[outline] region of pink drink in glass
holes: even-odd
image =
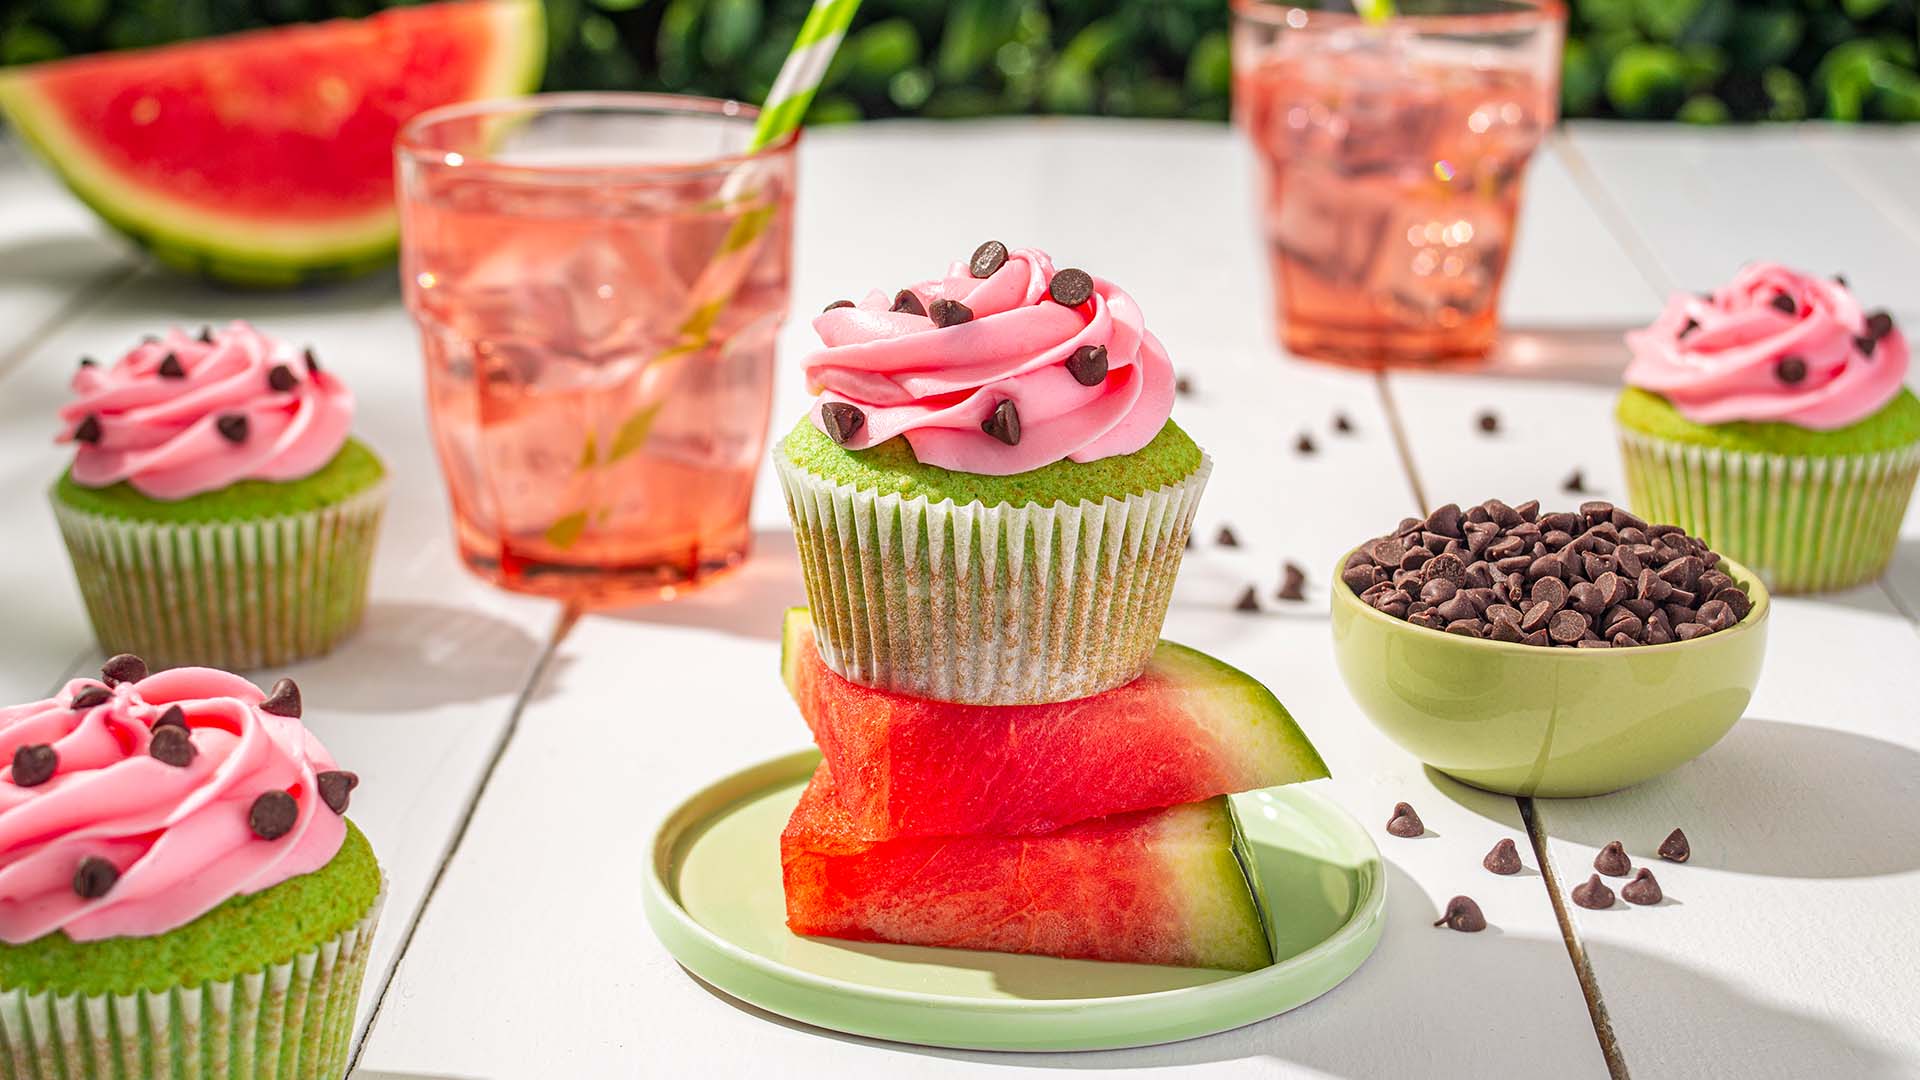
[[[1399,5],[1403,14],[1376,26],[1352,14],[1235,0],[1235,117],[1254,146],[1260,169],[1260,212],[1276,290],[1276,317],[1282,345],[1295,354],[1363,365],[1479,360],[1491,346],[1528,162],[1557,113],[1557,72],[1563,15],[1554,2],[1417,0]]]
[[[746,157],[754,111],[728,102],[636,95],[553,95],[504,104],[453,107],[420,117],[402,136],[403,281],[425,352],[429,416],[451,498],[460,555],[473,571],[506,588],[597,606],[671,595],[741,562],[749,546],[748,508],[768,429],[775,336],[788,306],[794,141]]]

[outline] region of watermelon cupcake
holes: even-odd
[[[820,653],[829,667],[854,682],[931,699],[978,704],[1027,704],[1085,697],[1131,681],[1143,670],[1155,648],[1210,461],[1169,418],[1174,395],[1173,366],[1131,297],[1111,283],[1077,269],[1057,269],[1046,253],[988,242],[935,280],[830,306],[813,323],[825,347],[805,359],[808,381],[820,395],[807,416],[775,449],[775,462],[795,528]]]
[[[207,668],[179,668],[150,675],[137,657],[116,656],[97,679],[73,679],[53,698],[0,710],[0,1023],[7,1077],[196,1077],[273,1080],[342,1075],[382,894],[382,875],[365,837],[343,816],[358,778],[339,768],[300,720],[299,689],[282,679],[268,695],[238,676]]]
[[[1728,556],[1754,569],[1776,593],[1812,592],[1850,587],[1876,578],[1890,559],[1920,467],[1920,401],[1903,385],[1909,362],[1909,345],[1887,312],[1865,312],[1841,279],[1821,279],[1773,264],[1756,264],[1712,295],[1676,295],[1651,327],[1626,335],[1633,356],[1616,413],[1632,506],[1642,516],[1679,525]]]
[[[327,652],[361,621],[376,535],[387,492],[385,468],[368,447],[347,435],[355,407],[350,390],[316,361],[238,321],[224,330],[190,336],[178,330],[144,341],[110,367],[84,361],[71,382],[75,399],[60,411],[61,440],[77,447],[73,465],[52,489],[52,502],[102,651],[138,653],[159,667],[194,664],[244,670],[275,666]]]

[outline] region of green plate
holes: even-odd
[[[901,1042],[967,1049],[1058,1051],[1146,1046],[1224,1031],[1277,1015],[1322,995],[1356,970],[1376,946],[1383,927],[1385,881],[1378,850],[1364,829],[1347,813],[1316,793],[1294,786],[1251,792],[1232,799],[1266,909],[1277,963],[1250,973],[1085,961],[800,937],[786,929],[778,838],[820,756],[812,749],[760,764],[715,783],[677,808],[656,832],[644,904],[655,934],[687,970],[713,986],[762,1009],[820,1027]]]

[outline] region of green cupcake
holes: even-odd
[[[142,343],[109,369],[84,365],[74,378],[76,400],[61,411],[65,439],[77,445],[76,461],[51,490],[52,503],[102,651],[140,653],[159,666],[202,665],[244,670],[281,665],[327,652],[360,623],[386,487],[385,467],[368,447],[346,435],[353,399],[336,378],[240,322],[220,332],[190,338],[178,331]]]
[[[1879,577],[1897,546],[1901,522],[1920,471],[1920,401],[1902,385],[1909,359],[1906,341],[1885,313],[1863,313],[1842,284],[1764,264],[1746,268],[1729,286],[1708,297],[1676,296],[1652,327],[1627,336],[1635,356],[1615,412],[1632,508],[1643,517],[1679,525],[1758,573],[1776,593],[1801,593],[1845,589]]]

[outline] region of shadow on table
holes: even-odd
[[[64,231],[30,236],[0,244],[0,288],[24,285],[49,293],[78,294],[99,286],[113,275],[130,273],[138,266],[133,256],[95,233],[80,231]]]
[[[177,324],[191,328],[200,321],[220,325],[237,318],[260,324],[270,334],[276,320],[311,320],[322,311],[329,320],[341,320],[356,313],[393,307],[399,295],[397,271],[388,266],[342,282],[315,284],[287,290],[239,290],[164,269],[137,276],[116,298],[116,308],[127,314],[148,312],[155,327]],[[328,359],[327,341],[311,341],[324,365]],[[408,340],[403,351],[411,362],[416,347]]]
[[[353,712],[398,713],[443,705],[519,695],[546,643],[512,622],[478,610],[431,603],[370,601],[362,627],[332,654],[301,666],[326,687],[325,707]],[[370,671],[386,671],[396,677],[378,678],[364,677]],[[541,685],[553,686],[553,673]],[[564,663],[558,655],[551,663]]]
[[[789,1020],[739,1001],[696,978],[694,982],[737,1009],[791,1030],[900,1055],[924,1056],[996,1067],[1089,1070],[1147,1069],[1231,1062],[1271,1059],[1354,1080],[1395,1080],[1415,1074],[1440,1080],[1474,1080],[1511,1070],[1527,1049],[1556,1060],[1555,1075],[1605,1076],[1598,1042],[1586,1030],[1578,985],[1562,940],[1501,932],[1499,904],[1487,903],[1490,930],[1471,936],[1432,929],[1440,905],[1410,877],[1388,860],[1386,932],[1375,955],[1348,981],[1315,1001],[1270,1020],[1213,1036],[1140,1049],[1067,1053],[980,1052],[913,1046],[836,1033]],[[1642,1046],[1646,1066],[1666,1075],[1840,1075],[1871,1080],[1901,1076],[1899,1063],[1842,1028],[1762,1001],[1717,978],[1641,951],[1606,946],[1599,957],[1602,993],[1661,998],[1659,1014],[1672,1016],[1676,1029],[1662,1047]],[[1541,1046],[1524,1003],[1557,993],[1571,995],[1580,1020],[1582,1039]],[[1387,1040],[1429,1048],[1426,1053],[1384,1049]],[[1501,1031],[1536,1041],[1529,1047],[1503,1044]],[[1699,1039],[1701,1031],[1740,1032],[1739,1038]],[[1622,1048],[1630,1068],[1636,1063],[1636,1045]],[[1678,1060],[1694,1054],[1712,1056],[1712,1062]]]
[[[1689,765],[1625,791],[1586,799],[1536,801],[1553,837],[1595,848],[1621,838],[1636,861],[1653,860],[1655,849],[1672,826],[1684,828],[1692,847],[1691,866],[1787,878],[1843,878],[1905,873],[1920,868],[1920,832],[1911,827],[1913,808],[1920,803],[1920,752],[1874,737],[1791,722],[1751,717],[1741,720],[1723,741]],[[1440,784],[1457,802],[1492,817],[1477,803]],[[1623,835],[1623,823],[1636,823],[1647,835]]]
[[[672,627],[716,631],[734,636],[773,641],[780,639],[784,612],[789,608],[807,604],[794,537],[790,529],[755,530],[749,558],[735,570],[684,597],[594,613],[600,616]]]

